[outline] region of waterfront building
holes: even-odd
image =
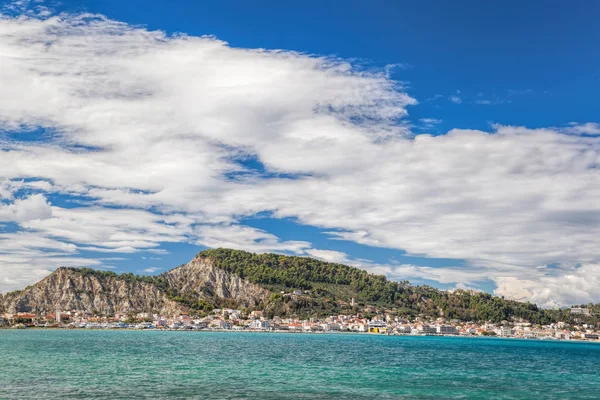
[[[501,337],[508,337],[513,336],[513,331],[510,327],[506,326],[501,326],[497,331],[497,335]]]
[[[437,334],[437,328],[435,327],[424,324],[421,324],[417,326],[417,333],[422,334]]]
[[[265,320],[257,320],[259,319],[252,321],[250,325],[251,328],[263,330],[267,330],[270,328],[270,324],[269,321]]]
[[[167,325],[167,321],[164,319],[160,318],[153,321],[154,325],[158,327],[166,327]]]
[[[291,323],[288,325],[288,329],[291,331],[302,331],[302,325],[301,323],[293,322],[295,323]]]
[[[459,333],[455,326],[451,325],[447,325],[441,324],[436,326],[436,333],[444,335],[456,335]]]
[[[368,323],[368,332],[371,333],[386,333],[387,331],[387,325],[384,321],[378,320],[373,320]]]
[[[210,322],[209,327],[212,328],[218,329],[222,329],[225,327],[226,323],[226,321],[222,319],[218,318],[220,319],[215,319]]]
[[[321,325],[324,331],[340,331],[340,325],[336,323],[326,323]]]

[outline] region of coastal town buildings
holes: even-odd
[[[560,322],[544,325],[537,325],[524,321],[503,322],[502,324],[470,322],[440,318],[429,320],[419,317],[410,318],[393,315],[393,310],[382,310],[371,318],[366,318],[361,312],[354,315],[333,315],[321,318],[314,317],[305,319],[279,317],[267,318],[262,310],[254,310],[246,313],[236,309],[215,309],[201,317],[183,313],[176,315],[159,315],[151,313],[117,313],[111,316],[94,315],[84,310],[61,310],[48,314],[41,314],[21,312],[0,314],[0,328],[15,327],[109,329],[149,329],[282,332],[297,333],[361,333],[395,335],[458,336],[494,336],[505,338],[555,340],[580,340],[600,342],[600,327],[592,324],[571,324]]]

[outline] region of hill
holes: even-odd
[[[435,317],[439,316],[467,321],[495,321],[520,319],[538,323],[548,323],[568,319],[568,313],[560,310],[544,310],[533,304],[508,300],[485,293],[460,290],[452,292],[443,291],[427,286],[412,286],[407,281],[401,282],[390,281],[385,276],[372,274],[364,270],[341,264],[324,262],[316,259],[272,254],[255,254],[247,252],[227,249],[215,249],[202,252],[197,257],[210,259],[216,267],[239,276],[268,289],[275,294],[268,307],[278,313],[294,312],[305,315],[313,313],[319,315],[353,311],[350,303],[353,297],[357,305],[353,309],[366,310],[394,309],[398,315]],[[292,301],[276,294],[281,291],[288,292],[294,289],[310,290],[310,299]]]
[[[484,293],[459,290],[452,292],[443,291],[427,286],[413,286],[406,282],[394,282],[381,275],[375,275],[358,268],[309,258],[270,254],[258,254],[228,249],[214,249],[201,252],[191,262],[157,276],[138,276],[130,273],[118,275],[112,272],[89,269],[60,268],[41,281],[21,291],[10,293],[0,298],[0,312],[53,312],[58,304],[61,309],[85,310],[102,314],[113,314],[117,312],[154,312],[169,314],[183,311],[200,315],[218,307],[242,308],[248,311],[258,309],[264,310],[268,316],[295,316],[302,317],[361,312],[367,316],[386,311],[401,316],[442,317],[467,321],[481,321],[524,320],[539,324],[570,320],[567,310],[544,310],[533,304],[514,301]]]

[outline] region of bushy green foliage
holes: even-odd
[[[69,270],[75,271],[84,276],[91,276],[96,277],[100,279],[115,278],[126,282],[131,283],[143,282],[151,284],[157,284],[157,277],[153,276],[142,276],[131,273],[126,273],[118,274],[112,271],[97,270],[89,268],[65,268]]]
[[[564,313],[559,310],[543,310],[532,304],[508,300],[485,293],[466,291],[446,292],[427,286],[411,286],[405,281],[401,283],[389,281],[385,276],[372,274],[360,269],[340,264],[325,262],[309,258],[271,254],[256,254],[228,249],[214,249],[201,252],[199,256],[211,259],[215,266],[268,288],[283,288],[289,291],[296,289],[311,290],[311,300],[305,305],[296,304],[296,311],[302,314],[340,312],[344,307],[338,305],[339,301],[350,302],[353,296],[359,304],[371,304],[378,308],[395,308],[400,315],[414,316],[419,315],[431,317],[443,316],[447,318],[468,321],[490,321],[497,322],[521,319],[540,324],[566,319]],[[340,290],[343,286],[349,290]]]
[[[398,296],[403,290],[403,285],[397,282],[388,281],[384,276],[371,274],[361,269],[340,264],[323,262],[312,258],[288,256],[273,254],[255,254],[247,252],[227,249],[206,250],[198,255],[209,258],[214,262],[216,267],[237,275],[254,283],[265,285],[278,285],[290,289],[297,289],[310,290],[319,288],[319,284],[326,284],[350,286],[361,301],[387,303],[393,304]]]

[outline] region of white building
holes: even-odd
[[[410,334],[412,330],[412,328],[408,325],[398,325],[396,329],[397,332],[399,333],[406,334]]]
[[[268,330],[270,327],[270,325],[268,321],[264,320],[255,320],[251,322],[250,327],[256,329],[264,330]]]
[[[340,331],[340,325],[336,323],[326,323],[321,325],[324,331]]]
[[[501,326],[496,332],[498,336],[503,337],[510,337],[514,335],[514,333],[512,329],[510,327],[506,326]]]
[[[586,315],[590,315],[590,309],[586,308],[578,307],[572,307],[570,311],[571,314],[577,314]]]

